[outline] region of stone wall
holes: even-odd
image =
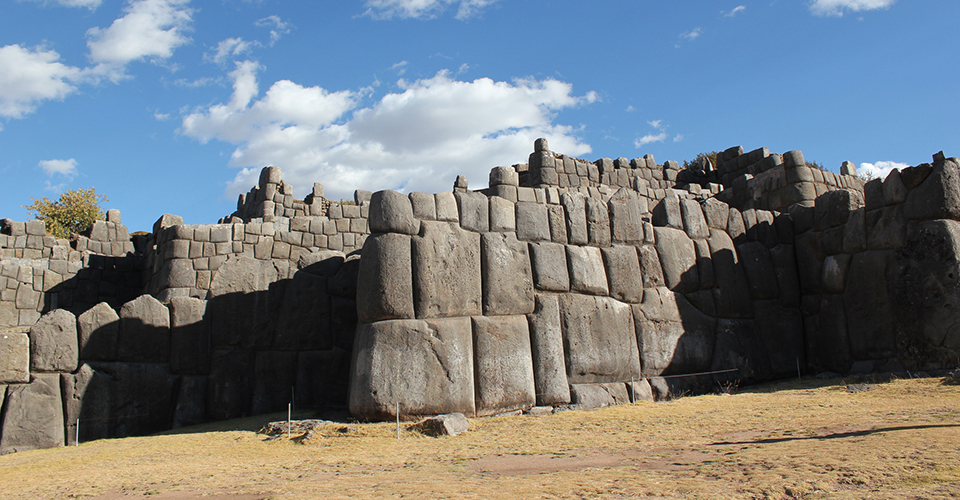
[[[297,407],[348,406],[357,418],[376,419],[460,411],[469,415],[489,415],[541,405],[595,406],[709,390],[731,379],[746,383],[823,372],[953,368],[960,360],[960,338],[953,327],[960,299],[960,163],[943,157],[869,183],[808,168],[799,150],[779,155],[733,147],[721,154],[718,169],[680,170],[675,161],[659,165],[651,157],[587,162],[552,153],[540,139],[528,164],[493,168],[488,188],[471,192],[462,176],[446,193],[355,192],[353,204],[328,201],[319,182],[305,201],[295,200],[277,167],[264,168],[258,183],[219,224],[187,225],[176,215],[163,215],[149,234],[128,235],[116,211],[70,242],[46,236],[42,223],[3,221],[0,233],[0,399],[0,453],[71,443],[80,420],[80,440],[143,434],[189,424],[281,410],[292,400]]]

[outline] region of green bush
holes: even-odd
[[[71,233],[80,233],[91,227],[95,220],[104,220],[104,212],[99,203],[108,201],[105,195],[99,195],[95,194],[95,188],[92,187],[86,190],[80,188],[63,193],[58,200],[51,200],[46,197],[38,200],[31,198],[32,204],[23,207],[30,212],[35,212],[35,219],[45,221],[47,233],[59,238],[68,238]]]

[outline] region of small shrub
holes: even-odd
[[[44,197],[39,200],[31,198],[32,204],[23,207],[30,212],[35,212],[35,218],[45,222],[48,233],[58,238],[69,238],[71,233],[80,233],[92,226],[95,221],[104,219],[104,213],[99,203],[108,201],[105,195],[99,195],[95,194],[95,188],[92,187],[86,190],[80,188],[63,193],[58,200],[54,201]]]

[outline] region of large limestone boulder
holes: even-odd
[[[771,373],[769,359],[755,321],[751,320],[722,318],[717,321],[717,336],[714,351],[714,358],[711,367],[712,371],[720,371],[733,369],[738,370],[734,373],[742,383],[751,383],[769,379]],[[729,379],[729,373],[722,376]]]
[[[171,325],[170,335],[171,341],[170,370],[174,373],[192,375],[206,375],[209,371],[209,362],[211,349],[210,328],[210,323],[204,321],[207,302],[194,297],[173,297],[170,302],[169,306]]]
[[[0,436],[0,454],[5,454],[36,449],[64,446],[64,419],[58,374],[35,374],[29,384],[11,385],[6,388],[2,426],[2,436]]]
[[[280,261],[259,260],[246,256],[230,256],[213,275],[206,312],[211,322],[211,343],[213,347],[249,347],[269,345],[272,338],[274,312],[279,298],[274,296],[280,289],[273,284],[286,277],[288,270],[283,267]]]
[[[960,220],[960,166],[954,157],[934,164],[932,170],[918,186],[910,190],[906,197],[904,205],[904,214],[907,219],[913,221],[936,219],[945,219]]]
[[[253,392],[251,402],[251,414],[257,415],[285,410],[295,395],[292,390],[295,386],[297,367],[297,351],[280,351],[270,350],[268,351],[258,351],[255,356]]]
[[[566,232],[569,243],[573,245],[583,245],[588,243],[588,239],[586,213],[585,198],[582,194],[566,192],[561,195],[561,203],[564,208],[566,216]]]
[[[532,407],[536,403],[534,377],[530,338],[526,316],[504,316],[490,317],[476,316],[472,318],[474,342],[476,385],[476,414],[480,416],[491,415],[507,411]]]
[[[351,352],[340,348],[336,348],[326,351],[302,351],[298,353],[297,362],[296,401],[294,405],[298,408],[320,408],[326,406],[346,407],[348,402],[351,356]]]
[[[718,317],[745,318],[752,316],[752,304],[749,286],[732,239],[727,233],[719,230],[711,230],[711,235],[708,242],[712,258],[716,288],[714,288],[714,299]]]
[[[605,407],[620,404],[627,404],[631,401],[627,390],[628,383],[571,384],[570,388],[571,402],[583,408],[588,409]]]
[[[566,254],[570,280],[570,287],[572,291],[594,295],[605,295],[609,293],[608,283],[600,249],[596,247],[589,247],[566,245]]]
[[[659,256],[666,286],[675,291],[684,293],[699,290],[699,275],[696,265],[696,251],[693,242],[684,231],[668,227],[654,227],[656,240],[655,247]]]
[[[612,242],[638,246],[643,240],[643,223],[640,206],[635,191],[625,188],[620,188],[608,202]]]
[[[481,236],[446,222],[422,222],[420,234],[412,239],[412,279],[413,289],[409,293],[409,300],[413,303],[417,318],[453,317],[468,316],[481,313],[482,296],[481,275]],[[370,322],[370,316],[360,314],[361,322]],[[390,297],[388,301],[400,303],[401,297]],[[405,293],[397,283],[395,294]],[[366,265],[368,257],[365,249],[362,266]],[[369,299],[358,294],[358,300],[362,303]],[[397,272],[385,269],[387,273]],[[367,285],[361,281],[360,286]],[[368,278],[361,276],[361,280]]]
[[[84,360],[96,360],[111,361],[116,359],[120,318],[114,309],[105,302],[100,302],[80,315],[77,319],[77,326],[79,337],[80,358]]]
[[[30,379],[30,338],[26,333],[6,332],[0,335],[0,384],[19,383],[27,383]]]
[[[328,294],[328,279],[302,272],[297,272],[292,279],[286,282],[285,292],[277,313],[273,347],[278,349],[305,350],[321,350],[330,349],[332,345],[330,328],[331,300]]]
[[[696,373],[708,370],[712,362],[715,339],[716,320],[698,310],[681,294],[677,294],[664,287],[645,290],[643,301],[639,306],[634,306],[634,314],[636,333],[644,377],[663,375]]]
[[[543,406],[570,403],[570,395],[565,363],[563,335],[562,331],[558,296],[550,294],[536,294],[536,307],[533,313],[528,315],[537,405]]]
[[[30,358],[31,372],[72,372],[77,368],[79,352],[76,317],[68,311],[63,309],[57,309],[43,315],[37,323],[30,330]]]
[[[531,266],[526,243],[519,241],[513,233],[491,233],[482,234],[481,245],[481,267],[483,299],[483,313],[488,316],[526,314],[534,311],[534,295]]]
[[[894,310],[902,305],[894,303],[887,286],[894,283],[894,250],[875,250],[855,254],[851,260],[847,275],[845,290],[843,294],[846,320],[849,335],[851,352],[854,361],[880,359],[896,356],[896,350],[894,330]]]
[[[208,379],[207,392],[208,396],[206,413],[213,420],[226,420],[243,416],[249,415],[250,405],[255,367],[255,352],[247,350],[213,350],[211,357],[211,370]]]
[[[643,283],[637,251],[634,246],[615,245],[601,250],[608,280],[610,296],[621,301],[631,303],[639,303],[643,293]]]
[[[358,277],[357,309],[360,322],[370,322],[388,319],[414,317],[413,291],[413,280],[411,258],[411,241],[409,236],[390,233],[372,234],[365,242]]]
[[[640,378],[640,359],[636,339],[632,312],[629,305],[606,297],[596,297],[576,294],[562,295],[560,301],[561,321],[566,349],[567,376],[570,383],[590,383],[621,382]]]
[[[145,294],[123,305],[120,312],[120,323],[118,349],[118,357],[123,361],[165,362],[169,361],[170,341],[170,321],[169,310],[160,302],[152,296]]]
[[[469,317],[425,320],[391,320],[359,324],[351,371],[349,408],[352,415],[360,419],[379,420],[396,418],[398,404],[401,416],[411,417],[456,412],[475,415],[473,344]]]
[[[897,343],[900,360],[910,369],[946,368],[956,364],[957,357],[960,353],[960,330],[955,326],[960,304],[960,223],[950,220],[935,220],[911,224],[904,247],[896,253],[896,260],[889,284],[892,302],[897,305],[894,312],[897,323]]]
[[[545,242],[530,243],[529,248],[534,286],[539,290],[561,292],[570,291],[570,279],[567,264],[565,246],[557,243]]]
[[[398,233],[411,235],[417,233],[419,229],[419,221],[414,217],[412,204],[409,197],[395,191],[386,190],[373,193],[370,203],[369,222],[371,233]]]

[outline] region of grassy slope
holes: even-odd
[[[726,396],[688,397],[666,403],[622,406],[592,411],[566,412],[544,417],[504,417],[471,420],[471,430],[460,436],[435,439],[405,432],[398,442],[392,423],[354,425],[356,431],[340,435],[334,428],[304,445],[285,438],[269,441],[249,430],[223,430],[260,427],[269,417],[209,425],[178,434],[89,442],[76,447],[26,452],[0,457],[0,498],[63,498],[69,495],[91,498],[178,498],[182,494],[243,493],[268,498],[428,497],[433,498],[611,497],[706,498],[940,498],[960,495],[960,385],[942,385],[938,379],[894,380],[867,392],[848,394],[844,387],[811,380]]]

